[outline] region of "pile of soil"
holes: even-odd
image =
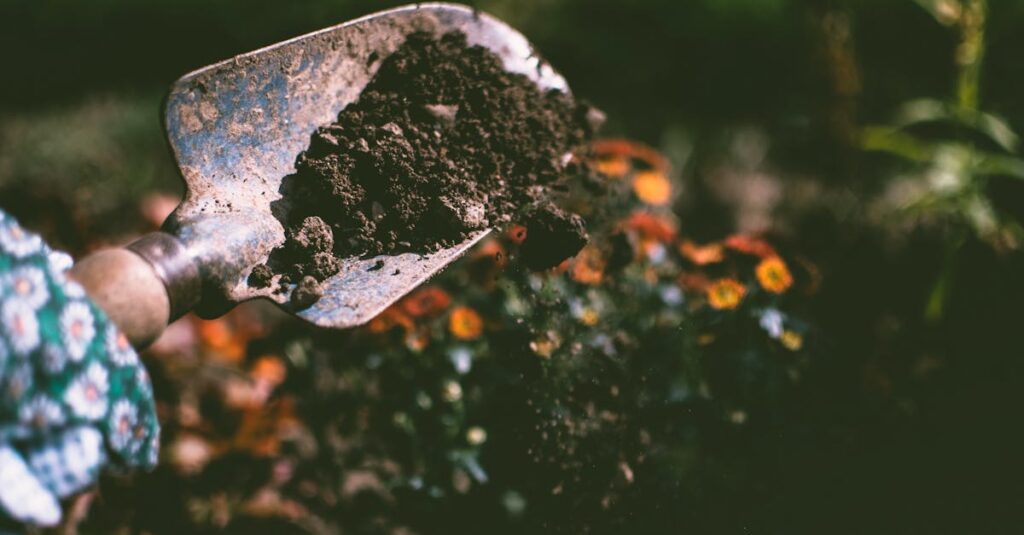
[[[474,231],[502,226],[526,214],[528,233],[526,261],[533,270],[549,267],[578,252],[587,239],[582,220],[551,205],[548,196],[579,169],[572,158],[594,134],[603,116],[596,110],[558,91],[541,92],[530,78],[506,72],[500,59],[486,48],[467,45],[465,36],[455,32],[436,38],[428,34],[410,34],[402,47],[384,60],[358,100],[343,109],[336,122],[321,127],[313,134],[309,148],[297,158],[296,173],[283,181],[282,192],[288,203],[286,244],[272,254],[269,266],[258,266],[248,281],[255,287],[269,286],[274,272],[283,273],[282,282],[298,282],[309,276],[320,282],[338,271],[341,259],[407,252],[427,253],[459,243]]]

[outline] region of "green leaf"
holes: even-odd
[[[972,167],[972,173],[979,175],[997,175],[1013,177],[1014,178],[1024,180],[1024,160],[1016,157],[991,154],[992,153],[977,152]]]
[[[930,161],[935,153],[935,148],[911,135],[900,131],[896,128],[885,126],[868,126],[861,129],[860,144],[864,150],[888,153],[912,161],[922,163]]]

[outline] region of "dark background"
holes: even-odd
[[[743,465],[741,478],[722,473],[689,515],[690,525],[665,526],[665,531],[960,533],[1016,531],[1024,509],[1021,415],[1024,374],[1022,255],[1014,248],[998,248],[949,222],[907,226],[895,216],[876,217],[869,208],[892,178],[910,169],[860,152],[843,130],[888,121],[904,101],[926,97],[947,100],[954,90],[957,34],[912,0],[815,1],[811,0],[491,0],[475,4],[520,29],[566,77],[576,92],[608,112],[607,135],[628,137],[659,147],[671,157],[686,188],[677,207],[685,233],[712,240],[735,230],[768,231],[819,266],[824,284],[804,312],[828,342],[800,388],[785,397],[781,418],[755,429],[739,451],[721,452]],[[0,205],[73,252],[85,251],[97,236],[112,236],[139,217],[131,207],[148,191],[179,192],[178,177],[163,142],[157,113],[164,89],[179,75],[209,63],[401,2],[295,0],[1,1],[0,42],[4,73],[0,89]],[[990,1],[981,89],[982,108],[1016,127],[1024,126],[1024,3],[1013,0]],[[743,218],[751,203],[742,193],[716,186],[722,168],[749,174],[767,173],[784,194],[769,207],[770,224],[750,227]],[[936,281],[951,261],[957,274],[941,318],[925,318],[924,310]],[[992,182],[990,196],[1012,217],[1024,210],[1017,181]],[[828,52],[837,35],[821,22],[838,13],[850,33],[839,59]],[[852,62],[855,84],[834,73],[843,61]],[[945,252],[953,239],[965,242],[952,261]]]

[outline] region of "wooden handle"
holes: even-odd
[[[166,233],[152,233],[126,247],[98,251],[77,262],[71,269],[71,276],[81,283],[90,296],[125,335],[135,347],[141,349],[153,342],[163,331],[169,323],[189,310],[199,299],[199,279],[198,270],[177,239]]]

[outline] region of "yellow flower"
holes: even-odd
[[[708,301],[711,307],[719,310],[734,309],[738,306],[744,297],[746,292],[746,288],[736,280],[729,278],[715,280],[707,289],[707,295]]]
[[[578,320],[583,324],[587,326],[593,326],[597,324],[600,318],[600,314],[595,310],[591,308],[587,307],[582,312]]]
[[[803,345],[803,338],[799,333],[789,330],[783,332],[780,341],[783,346],[792,351],[799,351]]]
[[[636,195],[642,202],[653,205],[663,205],[667,204],[671,196],[671,185],[664,172],[651,170],[653,171],[640,171],[635,174],[633,180],[633,188]]]
[[[780,294],[787,290],[793,283],[793,278],[785,263],[781,258],[775,256],[766,258],[759,263],[755,269],[756,276],[760,284],[766,291],[777,294]]]
[[[550,358],[555,351],[561,346],[561,339],[557,332],[549,330],[534,340],[530,342],[529,346],[534,353],[545,359]]]
[[[461,306],[454,309],[449,318],[449,331],[457,338],[463,340],[472,340],[480,337],[483,330],[483,321],[477,312],[471,308],[465,306]]]

